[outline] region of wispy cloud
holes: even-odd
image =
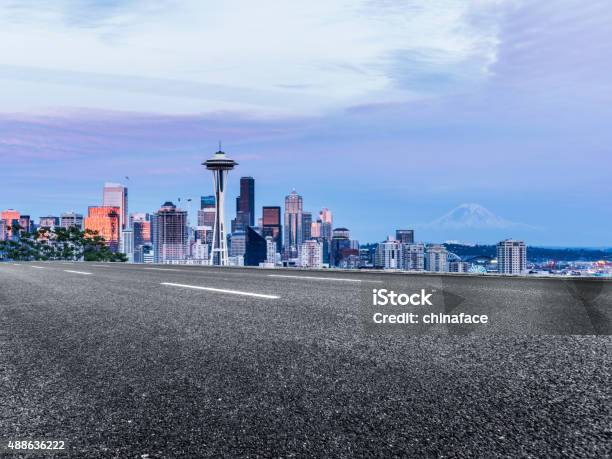
[[[0,78],[13,83],[0,86],[0,93],[5,109],[17,111],[36,107],[81,106],[104,109],[191,113],[225,110],[248,110],[274,114],[317,114],[351,105],[379,100],[409,100],[449,89],[449,84],[483,79],[495,59],[497,25],[496,18],[488,13],[497,2],[465,2],[460,0],[379,2],[346,0],[302,2],[298,4],[269,1],[234,0],[223,2],[191,0],[183,2],[76,2],[65,0],[50,2],[14,2],[0,12],[0,40],[5,43],[19,43],[18,47],[3,46],[0,55]],[[478,24],[472,22],[477,13],[482,17]]]

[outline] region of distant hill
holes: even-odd
[[[548,260],[565,261],[589,261],[612,260],[612,252],[608,249],[559,248],[545,248],[528,246],[527,251],[527,256],[530,261],[544,261]],[[496,245],[481,245],[471,246],[456,244],[444,244],[449,251],[454,253],[464,259],[480,256],[496,257]]]

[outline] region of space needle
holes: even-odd
[[[219,150],[208,160],[202,163],[207,169],[212,171],[215,191],[215,218],[213,230],[213,244],[210,259],[210,264],[224,266],[228,265],[228,259],[227,242],[225,230],[224,201],[224,196],[225,188],[228,172],[234,168],[238,163],[227,157],[225,153],[221,150],[221,143],[219,143]]]

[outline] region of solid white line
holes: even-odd
[[[90,266],[97,267],[110,267],[109,265],[105,265],[95,264]]]
[[[13,263],[13,266],[21,266],[21,264]]]
[[[164,268],[142,268],[145,270],[149,270],[166,271],[172,271],[178,272],[182,271],[178,269]]]
[[[261,298],[272,299],[279,299],[279,296],[263,294],[247,292],[214,288],[182,284],[161,282],[161,285],[172,286],[178,287],[195,289],[208,291],[221,293],[225,293],[245,296],[249,296]]]
[[[369,282],[382,283],[382,281],[376,281],[356,279],[340,278],[326,277],[310,276],[288,275],[273,274],[269,274],[268,277],[287,278],[301,279],[316,280],[340,281],[349,282]]]
[[[70,270],[64,270],[64,272],[71,273],[86,275],[90,275],[93,273],[87,272],[78,271]]]
[[[45,267],[39,266],[29,266],[32,268],[41,269],[45,269]]]

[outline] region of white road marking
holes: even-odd
[[[32,268],[41,269],[45,269],[45,267],[39,266],[29,266]]]
[[[13,266],[21,266],[21,264],[13,263]]]
[[[93,273],[87,272],[78,271],[70,270],[64,270],[64,272],[71,273],[86,275],[90,275]]]
[[[279,299],[279,296],[248,292],[207,287],[198,286],[182,284],[162,282],[161,285],[171,286],[178,287],[202,290],[220,293],[234,294],[236,295],[256,297],[260,298],[273,299]]]
[[[179,269],[163,268],[142,268],[145,270],[149,270],[166,271],[173,271],[178,272],[183,271]]]
[[[310,276],[290,275],[270,274],[267,277],[286,278],[316,280],[341,281],[346,282],[358,282],[356,283],[365,282],[382,283],[382,281],[356,279],[340,278],[326,277]]]
[[[105,265],[95,264],[90,266],[97,267],[110,267],[109,265]]]

